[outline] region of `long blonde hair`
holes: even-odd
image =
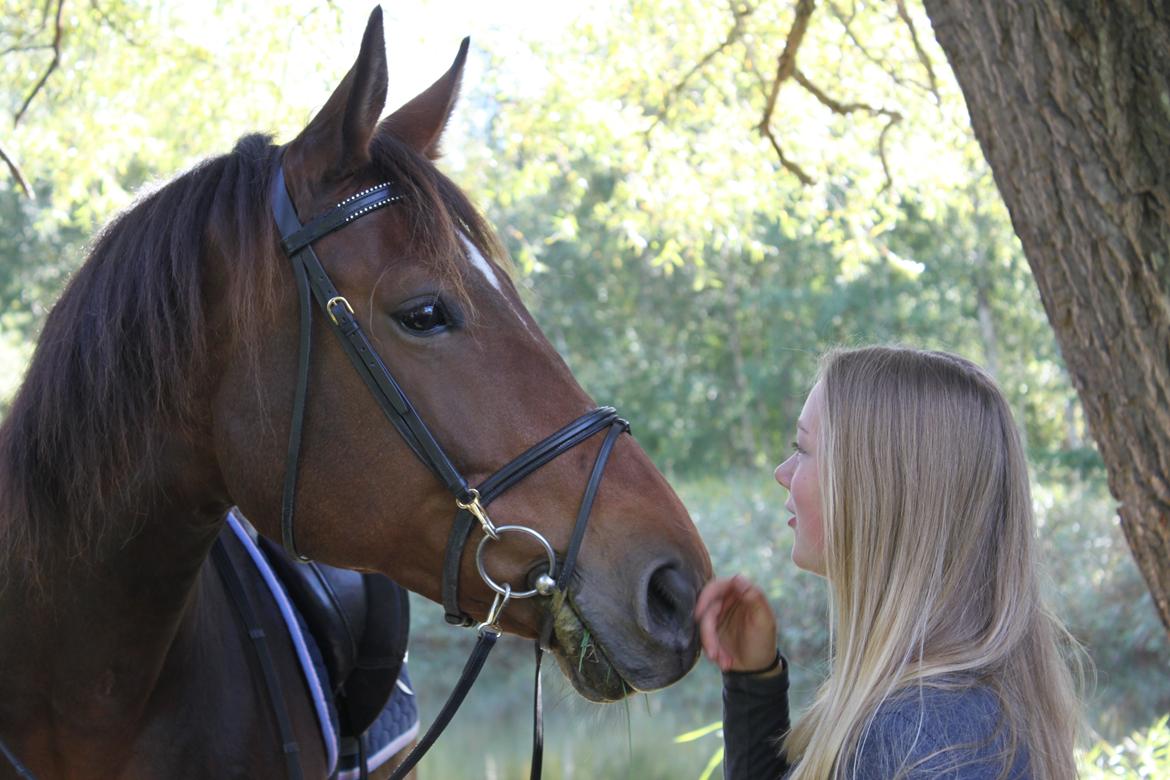
[[[1062,647],[1076,647],[1056,618],[1043,605],[1039,589],[1035,532],[1025,454],[1007,402],[989,375],[971,362],[951,354],[890,347],[832,351],[823,358],[820,374],[823,396],[817,456],[820,469],[826,569],[832,609],[831,674],[784,744],[797,780],[844,777],[878,707],[895,693],[922,686],[984,685],[999,699],[1006,772],[1017,747],[1027,750],[1032,776],[1041,780],[1075,777],[1073,749],[1080,725],[1080,705]]]

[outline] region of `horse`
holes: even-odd
[[[265,536],[319,562],[388,576],[418,594],[512,634],[544,641],[579,694],[598,702],[673,684],[693,667],[699,651],[692,615],[696,593],[712,572],[706,550],[680,499],[611,413],[599,413],[520,300],[498,238],[469,200],[434,164],[460,86],[467,41],[447,74],[383,119],[388,80],[381,11],[373,10],[356,61],[310,123],[285,146],[254,134],[144,196],[103,230],[47,318],[25,377],[0,428],[0,745],[0,778],[274,778],[286,776],[282,739],[295,738],[305,777],[325,777],[331,772],[303,679],[273,607],[252,594],[287,706],[283,727],[268,701],[246,631],[209,556],[234,506]],[[293,222],[342,212],[346,225],[308,238],[337,291],[319,312],[297,320],[307,295],[290,261],[290,236],[273,218],[286,191]],[[365,336],[370,364],[384,365],[428,432],[411,440],[394,428],[368,376],[353,369],[343,338],[324,335],[340,323]],[[544,455],[493,501],[490,513],[528,532],[503,534],[472,487],[541,446]],[[581,418],[589,422],[563,450],[538,444]],[[577,557],[567,582],[550,583],[551,555]],[[477,555],[446,547],[460,516]],[[453,488],[436,477],[436,451],[466,484]],[[507,599],[542,579],[529,599]],[[376,206],[349,208],[391,190]],[[455,581],[443,585],[444,560]]]

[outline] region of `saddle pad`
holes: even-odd
[[[417,702],[411,688],[406,666],[404,662],[396,687],[383,711],[365,733],[367,765],[370,772],[381,766],[413,741],[419,735],[420,725]],[[356,740],[347,740],[350,744],[343,743],[337,780],[357,780],[360,776]]]
[[[312,698],[326,754],[330,777],[348,780],[360,777],[356,749],[341,756],[339,742],[340,726],[337,712],[331,697],[327,695],[332,689],[319,648],[272,567],[252,536],[252,527],[233,509],[227,516],[228,525],[246,551],[276,602],[292,641],[304,677]],[[417,703],[409,684],[404,661],[398,684],[382,712],[365,734],[367,765],[371,772],[412,741],[420,731]]]

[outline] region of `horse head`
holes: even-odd
[[[518,295],[496,237],[465,197],[434,165],[443,131],[455,104],[467,49],[466,40],[448,73],[383,120],[387,75],[381,12],[374,10],[355,63],[315,118],[282,150],[272,153],[265,198],[278,171],[301,224],[360,194],[389,183],[387,203],[311,243],[343,303],[449,460],[470,486],[480,485],[514,458],[596,406],[542,333]],[[699,648],[691,614],[698,589],[711,574],[708,555],[680,500],[631,436],[617,436],[589,518],[573,574],[562,593],[512,601],[499,617],[502,629],[525,637],[544,637],[578,691],[597,701],[669,685],[691,669]],[[456,511],[453,496],[390,422],[338,339],[328,333],[327,309],[314,311],[301,445],[294,460],[297,551],[330,564],[385,573],[418,594],[441,601],[441,571]],[[236,241],[232,230],[212,231],[207,295],[218,379],[209,390],[215,457],[229,497],[265,535],[281,538],[287,443],[293,419],[300,349],[298,288],[273,226],[246,241]],[[492,502],[489,512],[496,525],[522,525],[538,533],[563,559],[605,433],[600,431],[535,470]],[[548,567],[548,555],[534,534],[510,534],[487,546],[481,563],[495,582],[526,590]],[[479,526],[457,560],[459,609],[482,621],[497,597],[477,571],[476,544],[485,532]]]

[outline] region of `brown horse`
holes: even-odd
[[[285,148],[253,135],[145,197],[104,231],[47,320],[33,360],[0,434],[0,741],[39,778],[265,778],[285,775],[277,724],[223,583],[207,559],[229,508],[237,504],[263,535],[280,540],[282,488],[298,361],[298,292],[273,219],[270,188],[279,165],[303,221],[382,181],[395,182],[402,199],[316,241],[314,248],[374,345],[456,467],[475,485],[545,436],[595,406],[534,323],[500,264],[499,243],[465,197],[432,163],[458,89],[465,48],[447,75],[381,122],[387,84],[381,13],[374,10],[356,63],[312,122]],[[566,599],[534,598],[507,605],[502,629],[531,638],[553,623],[552,650],[577,689],[592,700],[610,700],[673,683],[691,668],[698,653],[691,612],[697,590],[711,573],[706,551],[682,504],[631,437],[622,435],[600,487]],[[298,549],[323,562],[386,574],[425,597],[440,600],[440,571],[454,510],[452,498],[387,421],[317,312],[296,497]],[[594,437],[545,465],[490,506],[494,516],[535,529],[563,553],[602,437]],[[279,638],[280,617],[265,605],[258,616],[269,635],[307,778],[327,775],[325,752],[289,642]],[[488,556],[493,578],[523,585],[546,558],[540,546],[509,537]],[[493,596],[468,553],[458,568],[461,610],[483,620]],[[0,777],[18,776],[1,754]]]

